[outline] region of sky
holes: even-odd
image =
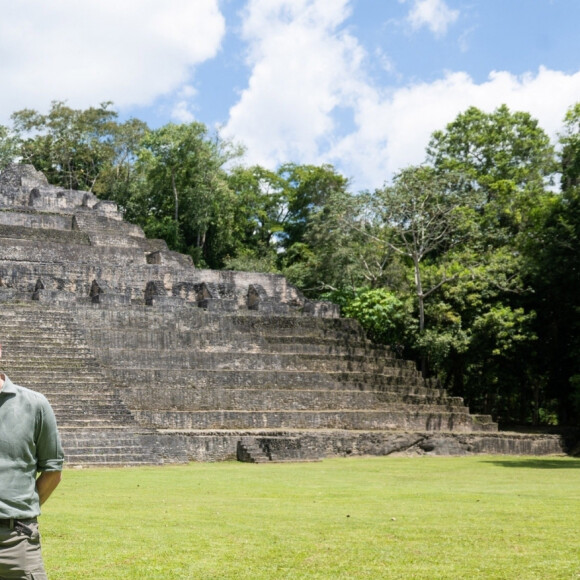
[[[45,113],[54,99],[79,109],[112,101],[121,118],[139,117],[154,129],[167,123],[201,121],[221,135],[245,146],[244,164],[259,164],[274,170],[280,163],[331,164],[351,181],[352,190],[379,188],[403,167],[423,162],[430,135],[472,105],[490,113],[504,102],[512,110],[529,111],[555,141],[567,109],[580,100],[580,0],[81,0],[14,0],[4,3],[0,25],[0,124],[9,124],[12,112],[29,107]]]

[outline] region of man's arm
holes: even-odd
[[[49,497],[61,481],[62,475],[61,471],[47,471],[45,472],[41,472],[36,481],[36,485],[40,500],[40,505],[42,505]]]

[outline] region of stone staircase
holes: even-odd
[[[0,309],[0,326],[4,346],[2,368],[14,382],[43,393],[50,401],[57,418],[68,465],[126,465],[162,463],[164,459],[150,432],[138,425],[116,389],[108,379],[85,343],[80,329],[69,312],[61,309],[40,307],[33,302],[26,304],[3,303]]]
[[[295,462],[308,462],[319,461],[322,459],[319,453],[314,449],[304,450],[300,437],[266,436],[253,437],[247,436],[242,436],[238,442],[237,447],[237,457],[238,461],[250,463],[272,463]]]
[[[104,215],[96,215],[88,209],[75,214],[72,224],[73,231],[88,232],[88,236],[92,245],[97,246],[107,246],[137,248],[140,247],[138,239],[145,237],[141,229],[137,226],[124,222],[119,219],[112,219]]]
[[[405,429],[435,431],[481,431],[498,429],[491,419],[473,417],[460,398],[448,396],[443,390],[427,387],[412,363],[398,359],[387,348],[371,345],[354,321],[280,317],[270,317],[267,324],[260,324],[260,318],[250,315],[211,315],[199,309],[190,308],[163,314],[146,307],[125,310],[125,315],[93,309],[78,310],[75,315],[82,318],[87,342],[107,373],[126,386],[122,391],[123,400],[141,425],[160,430],[303,429],[342,429],[365,430]]]

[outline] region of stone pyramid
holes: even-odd
[[[309,301],[280,275],[196,269],[189,257],[170,251],[164,241],[147,239],[140,227],[124,222],[114,202],[102,201],[89,192],[63,190],[49,185],[44,175],[28,165],[16,165],[0,173],[0,324],[4,351],[3,368],[13,381],[44,393],[55,408],[69,465],[123,465],[234,459],[253,462],[314,460],[333,455],[382,455],[398,452],[455,454],[492,452],[541,454],[562,452],[558,437],[499,433],[491,417],[471,415],[462,400],[424,382],[413,363],[397,358],[387,347],[371,344],[356,321],[340,318],[338,308],[330,303]]]

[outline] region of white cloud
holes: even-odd
[[[192,85],[185,85],[176,93],[176,101],[173,106],[171,113],[171,117],[175,122],[182,123],[189,123],[195,120],[195,116],[192,109],[192,102],[197,94],[198,92]]]
[[[529,111],[549,134],[555,137],[567,108],[580,99],[580,72],[570,74],[544,68],[521,77],[505,72],[492,72],[486,81],[478,84],[464,72],[450,72],[434,82],[409,84],[399,88],[379,87],[364,71],[370,57],[346,26],[353,0],[248,0],[242,19],[242,35],[247,46],[248,82],[231,111],[224,133],[248,146],[247,162],[273,167],[288,161],[317,164],[331,162],[346,176],[355,178],[353,189],[377,187],[406,165],[423,161],[429,136],[472,105],[489,112],[504,102],[513,110]],[[166,113],[180,123],[193,120],[197,94],[192,82],[192,68],[216,55],[226,30],[217,0],[114,0],[18,0],[4,10],[0,22],[0,123],[6,123],[11,112],[26,107],[46,110],[51,99],[61,99],[76,107],[86,107],[111,98],[118,106],[147,105],[160,95],[166,96]],[[450,24],[449,16],[438,24],[423,12],[424,24],[435,32]],[[398,75],[386,54],[375,54],[392,76]],[[426,0],[415,0],[411,12],[427,5]],[[342,124],[341,115],[345,112],[350,122]]]
[[[378,187],[404,166],[424,162],[426,145],[432,132],[443,127],[471,105],[490,112],[505,102],[513,110],[530,111],[550,135],[555,136],[567,108],[577,100],[580,93],[580,72],[571,75],[542,68],[536,73],[518,77],[506,72],[492,72],[486,82],[478,84],[465,72],[450,72],[435,82],[413,84],[390,90],[378,87],[364,74],[365,54],[356,39],[340,28],[348,16],[348,0],[251,0],[245,14],[243,34],[249,45],[248,64],[251,68],[249,83],[232,109],[224,134],[239,140],[247,146],[247,162],[261,164],[273,168],[280,163],[291,161],[302,163],[332,163],[347,176],[355,178],[352,186],[357,189]],[[337,111],[345,109],[351,112],[354,121],[347,133],[335,122]]]
[[[230,111],[230,118],[224,130],[225,134],[241,139],[248,148],[250,161],[270,165],[283,161],[300,161],[306,158],[314,160],[318,159],[320,142],[332,137],[336,128],[333,119],[333,112],[338,107],[352,106],[353,100],[360,90],[361,77],[360,72],[364,52],[355,39],[339,27],[349,14],[348,0],[250,0],[244,17],[243,35],[249,46],[248,61],[251,71],[248,86],[242,93],[238,102]]]
[[[450,72],[434,82],[413,84],[390,90],[376,86],[364,72],[366,54],[356,39],[342,29],[341,25],[348,16],[348,0],[250,0],[244,22],[243,34],[248,43],[248,64],[251,69],[248,85],[231,111],[224,133],[247,145],[247,162],[261,164],[271,168],[288,161],[317,164],[325,162],[332,163],[346,176],[354,178],[353,189],[376,188],[405,166],[423,162],[427,143],[432,132],[443,127],[471,105],[490,112],[505,102],[512,110],[529,111],[551,136],[555,136],[567,108],[577,100],[580,93],[580,72],[571,74],[540,68],[537,73],[519,76],[504,72],[492,72],[486,81],[478,84],[465,72]],[[350,111],[353,121],[347,131],[336,122],[338,111]]]
[[[428,27],[434,35],[439,37],[445,35],[449,26],[457,20],[459,16],[459,11],[451,9],[448,7],[444,0],[414,0],[414,4],[409,13],[408,20],[414,29],[418,29],[424,26]]]
[[[177,89],[189,80],[192,67],[213,57],[219,48],[225,29],[224,19],[218,8],[218,0],[122,0],[50,0],[19,0],[4,8],[0,22],[0,75],[3,89],[0,93],[0,122],[5,122],[13,111],[26,107],[46,110],[51,100],[65,100],[72,106],[83,107],[97,104],[105,100],[113,100],[117,106],[147,105],[157,97]]]
[[[505,102],[512,111],[527,111],[539,121],[541,127],[554,139],[562,126],[562,119],[568,107],[577,102],[580,91],[580,72],[571,74],[540,68],[537,74],[530,74],[519,77],[506,72],[492,72],[486,82],[477,85],[468,74],[459,72],[449,73],[443,78],[431,83],[421,83],[402,88],[390,93],[384,93],[369,88],[367,96],[359,101],[356,113],[357,130],[339,141],[334,148],[326,153],[327,158],[347,174],[359,177],[354,186],[373,188],[391,178],[394,173],[408,165],[422,163],[425,158],[425,148],[433,131],[443,128],[461,112],[473,105],[489,113]]]

